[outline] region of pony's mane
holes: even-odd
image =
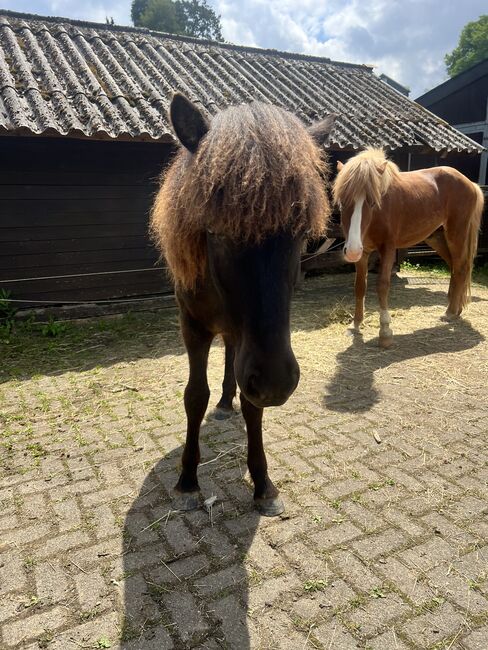
[[[295,233],[308,230],[312,236],[320,235],[325,229],[330,210],[325,188],[326,166],[319,149],[298,118],[272,105],[254,102],[250,104],[229,108],[217,114],[194,155],[182,148],[164,175],[151,215],[151,229],[156,242],[162,250],[176,284],[184,288],[194,288],[197,281],[206,275],[206,230],[243,242],[258,242],[268,235],[283,229]]]
[[[350,159],[345,163],[338,173],[333,186],[333,195],[335,203],[343,206],[352,205],[363,196],[371,204],[380,207],[382,198],[392,183],[399,176],[400,171],[397,165],[388,159],[382,149],[368,148]]]

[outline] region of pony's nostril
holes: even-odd
[[[258,383],[258,377],[256,374],[252,374],[248,377],[247,384],[247,391],[250,396],[257,397],[259,396]]]

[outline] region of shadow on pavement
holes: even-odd
[[[350,347],[336,356],[337,366],[333,377],[327,386],[327,392],[323,400],[324,407],[332,411],[357,413],[369,411],[379,400],[378,392],[374,386],[374,373],[397,362],[444,352],[459,352],[473,348],[484,340],[483,336],[466,321],[461,319],[452,323],[441,324],[431,328],[420,329],[412,333],[401,335],[394,335],[394,346],[388,350],[379,350],[377,337],[365,343],[360,335],[354,336]]]
[[[244,563],[248,549],[254,537],[261,517],[252,509],[252,494],[242,479],[245,463],[243,446],[239,444],[233,455],[232,450],[216,462],[204,463],[199,472],[199,480],[204,500],[214,495],[218,497],[211,515],[203,509],[185,513],[171,511],[170,492],[176,480],[183,447],[173,450],[152,467],[126,517],[124,527],[124,592],[125,620],[120,647],[126,650],[149,650],[232,647],[237,650],[251,649],[247,620],[249,578]],[[237,444],[224,436],[219,450],[210,450],[210,456],[216,458],[224,449],[228,452]],[[210,421],[202,427],[202,438],[215,425]]]

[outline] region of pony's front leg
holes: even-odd
[[[363,253],[363,255],[359,262],[357,262],[355,266],[356,270],[355,279],[355,308],[354,319],[349,329],[353,333],[359,333],[359,331],[364,319],[365,299],[367,285],[368,267],[369,253]]]
[[[233,400],[236,394],[236,383],[234,367],[235,350],[233,346],[226,337],[224,337],[225,349],[225,367],[224,378],[222,386],[222,396],[218,403],[214,416],[217,419],[225,419],[229,417],[233,414]]]
[[[207,368],[209,349],[212,341],[213,335],[188,317],[182,315],[181,324],[182,333],[189,359],[189,380],[184,392],[184,401],[187,418],[187,430],[186,441],[182,457],[182,470],[176,486],[173,502],[173,508],[177,510],[190,510],[200,506],[200,494],[197,476],[197,469],[200,459],[199,438],[200,426],[207,408],[210,393],[207,378]]]
[[[380,319],[379,346],[385,349],[389,348],[393,342],[393,333],[390,327],[391,319],[388,309],[388,297],[391,280],[391,273],[395,257],[396,249],[385,249],[380,254],[380,268],[377,281],[377,290],[380,307]]]
[[[267,462],[263,446],[262,431],[262,423],[263,409],[256,407],[247,400],[241,391],[240,397],[242,412],[245,421],[248,439],[248,467],[255,487],[254,494],[254,502],[257,509],[260,513],[266,516],[276,516],[280,514],[284,511],[284,504],[279,496],[279,492],[270,479],[267,472]]]

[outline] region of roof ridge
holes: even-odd
[[[54,16],[47,16],[0,9],[0,17],[13,18],[28,21],[50,22],[56,24],[69,24],[76,27],[101,29],[108,32],[126,32],[165,38],[171,40],[200,44],[206,44],[231,50],[254,53],[298,60],[303,60],[328,64],[342,67],[357,68],[372,71],[374,66],[368,64],[337,61],[326,57],[270,48],[242,45],[208,39],[202,39],[190,36],[175,34],[153,30],[147,28],[122,25],[114,25]]]

